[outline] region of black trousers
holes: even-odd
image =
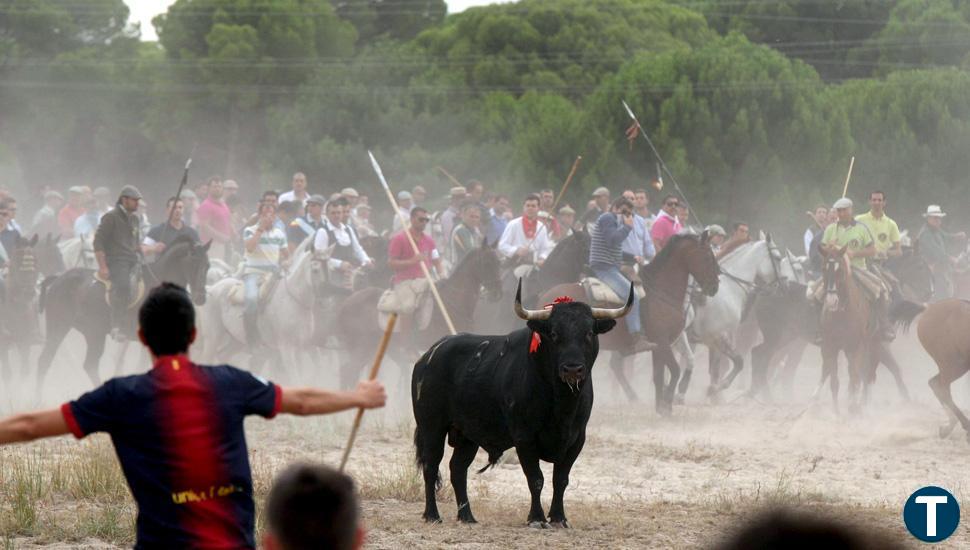
[[[131,299],[131,275],[137,265],[137,261],[121,260],[113,260],[108,262],[109,274],[111,285],[110,295],[111,309],[111,327],[129,331],[128,307]]]

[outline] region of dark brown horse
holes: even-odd
[[[21,376],[27,376],[31,343],[36,337],[38,328],[36,307],[37,287],[39,272],[34,250],[39,237],[35,234],[31,240],[19,236],[14,249],[10,252],[7,280],[0,288],[6,290],[0,293],[0,328],[4,331],[0,343],[0,361],[4,366],[0,381],[9,382],[13,373],[13,366],[9,352],[12,348],[17,350],[21,367]]]
[[[970,332],[970,302],[958,299],[947,299],[928,305],[904,302],[893,308],[891,315],[894,321],[907,328],[918,314],[922,313],[917,326],[917,335],[923,347],[936,363],[939,372],[929,380],[929,385],[944,408],[949,419],[948,424],[940,428],[939,433],[941,438],[949,437],[959,420],[970,442],[970,421],[953,401],[950,387],[953,382],[963,376],[970,368],[970,340],[967,336]]]
[[[641,324],[648,339],[658,345],[653,352],[653,378],[655,389],[655,405],[658,414],[669,415],[672,411],[673,397],[680,375],[680,368],[670,347],[685,329],[685,300],[689,276],[693,277],[707,295],[712,296],[717,293],[719,282],[719,269],[705,232],[700,236],[683,234],[674,236],[657,256],[640,274],[647,295],[640,303]],[[621,355],[632,355],[633,338],[627,330],[614,330],[600,338],[601,349],[619,351],[611,361],[611,368],[627,395],[635,400],[636,396],[623,371]],[[567,296],[579,301],[589,302],[584,289],[580,284],[565,284],[554,287],[541,296],[540,303],[551,303],[556,297]],[[669,382],[664,383],[668,370],[670,374]]]
[[[816,399],[827,378],[830,384],[835,412],[839,413],[838,400],[839,385],[838,374],[838,358],[841,351],[848,361],[850,400],[850,412],[859,408],[860,389],[867,389],[873,373],[869,366],[869,352],[875,338],[875,331],[871,321],[871,306],[862,288],[852,275],[852,268],[846,253],[846,248],[823,247],[821,249],[824,264],[823,281],[825,289],[820,320],[822,366],[821,379],[812,398]]]
[[[469,253],[454,269],[450,276],[437,283],[440,295],[458,332],[471,330],[476,306],[483,287],[491,301],[500,301],[502,294],[499,270],[500,262],[493,245],[485,245]],[[342,387],[350,387],[359,380],[361,369],[365,362],[371,358],[374,348],[381,337],[383,330],[378,325],[378,303],[383,292],[381,288],[368,288],[351,294],[338,306],[336,331],[346,355],[341,361],[340,378]],[[388,353],[403,368],[410,370],[413,363],[406,355],[412,351],[422,351],[449,332],[443,316],[435,303],[430,323],[426,329],[411,331],[407,334],[396,335],[392,340]]]

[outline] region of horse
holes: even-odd
[[[697,340],[709,348],[710,384],[707,394],[712,398],[731,385],[744,366],[744,359],[734,346],[734,337],[757,295],[784,287],[795,278],[792,266],[773,242],[769,233],[764,240],[746,242],[726,255],[719,263],[721,273],[718,293],[695,309],[695,319],[688,329]],[[720,371],[720,355],[728,356],[734,367],[722,380]],[[678,389],[678,401],[682,401],[689,379],[687,372]]]
[[[98,368],[105,345],[105,339],[110,329],[110,310],[106,297],[105,285],[94,278],[94,271],[86,268],[74,268],[43,284],[40,300],[40,311],[45,311],[46,341],[38,359],[37,399],[39,400],[46,374],[49,370],[57,350],[70,330],[75,327],[84,336],[87,346],[84,363],[84,368],[95,387],[100,383]],[[209,265],[207,254],[211,242],[204,245],[195,242],[186,236],[176,240],[161,254],[156,262],[141,267],[146,292],[164,282],[171,282],[189,289],[193,302],[198,306],[206,303],[206,275]]]
[[[98,266],[93,246],[94,234],[84,234],[73,238],[59,241],[57,244],[60,250],[64,264],[68,269],[79,268],[97,270]]]
[[[970,302],[959,299],[947,299],[927,305],[905,301],[894,306],[890,314],[892,320],[906,331],[915,318],[922,313],[917,328],[917,336],[922,346],[935,362],[938,368],[938,373],[929,379],[928,384],[948,415],[948,423],[939,428],[939,436],[944,439],[951,434],[958,420],[965,431],[968,442],[970,442],[970,421],[954,402],[951,393],[951,384],[970,370],[970,339],[966,338],[970,331]]]
[[[560,240],[542,264],[529,272],[522,284],[525,303],[532,303],[537,301],[540,294],[557,285],[578,282],[587,266],[589,256],[590,238],[587,232],[579,230]],[[480,305],[482,313],[478,317],[477,331],[485,333],[501,332],[512,323],[519,321],[504,305],[484,303]],[[519,279],[512,270],[507,270],[502,278],[503,294],[513,294],[516,290]]]
[[[822,367],[820,383],[813,395],[813,400],[818,396],[826,380],[829,378],[835,412],[839,414],[838,397],[839,388],[838,371],[838,357],[841,351],[848,359],[850,402],[850,412],[859,408],[859,391],[862,387],[867,394],[870,375],[868,367],[868,355],[874,336],[874,328],[871,324],[871,306],[862,288],[852,276],[852,268],[846,253],[846,247],[838,248],[823,246],[821,250],[824,262],[823,281],[825,293],[820,320]]]
[[[719,267],[709,244],[709,234],[705,230],[701,235],[683,234],[674,235],[656,258],[641,271],[641,280],[647,295],[640,302],[640,312],[644,335],[658,346],[653,351],[653,380],[655,388],[655,406],[658,413],[665,416],[672,413],[674,392],[680,377],[680,369],[671,347],[684,330],[686,319],[685,301],[689,275],[696,280],[706,295],[715,297],[719,287]],[[601,349],[620,351],[611,360],[611,368],[624,391],[634,401],[637,397],[622,369],[622,355],[631,355],[634,340],[627,330],[614,330],[601,338]],[[556,297],[567,296],[575,300],[589,302],[584,289],[579,283],[557,285],[542,295],[541,303],[551,303]],[[666,372],[670,372],[669,383],[665,384]]]
[[[10,380],[13,375],[13,366],[9,352],[11,347],[16,348],[20,360],[22,376],[27,376],[31,342],[34,338],[37,327],[35,306],[37,294],[37,283],[39,275],[34,249],[38,242],[38,236],[34,235],[30,240],[23,237],[18,237],[14,250],[10,251],[8,275],[4,284],[5,294],[0,296],[3,301],[2,316],[0,327],[6,327],[5,340],[0,358],[4,365],[6,373],[2,376],[3,380]]]
[[[484,245],[468,253],[453,270],[449,277],[437,283],[439,293],[458,332],[472,330],[474,323],[475,311],[484,287],[487,298],[493,302],[499,301],[503,293],[500,278],[500,262],[494,245]],[[338,324],[336,331],[345,354],[340,367],[340,383],[342,387],[348,388],[359,379],[361,368],[383,333],[383,329],[378,324],[378,303],[384,290],[377,288],[368,288],[354,293],[341,302],[337,309]],[[407,360],[407,352],[426,349],[449,331],[438,307],[436,303],[428,327],[422,330],[416,328],[411,336],[393,339],[387,353],[404,369],[408,369],[413,362]],[[432,299],[428,294],[424,299]]]
[[[43,278],[55,276],[64,272],[66,268],[61,251],[58,245],[60,240],[60,235],[53,235],[49,233],[42,239],[40,239],[34,248],[37,264],[37,268]]]
[[[309,347],[313,340],[315,322],[319,322],[314,313],[317,293],[326,272],[325,258],[314,253],[312,239],[306,239],[294,251],[290,267],[270,291],[261,307],[258,322],[258,329],[270,355],[278,365],[297,365],[296,350]],[[200,315],[202,332],[205,336],[200,356],[202,360],[211,362],[227,356],[247,343],[247,336],[243,320],[244,305],[233,301],[233,293],[241,291],[242,280],[228,277],[210,286],[208,291],[211,296]],[[256,369],[265,361],[264,354],[255,354]]]

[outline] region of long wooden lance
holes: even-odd
[[[403,230],[416,256],[422,254],[409,229],[409,221],[404,217],[392,192],[384,176],[380,166],[372,152],[368,152],[373,168],[379,179],[393,208],[401,222]],[[424,261],[420,261],[419,264],[423,274],[430,286],[430,289],[452,335],[456,335],[457,333],[451,318],[439,293],[436,285],[427,266]]]
[[[662,170],[668,177],[673,184],[678,194],[683,198],[685,205],[689,208],[700,225],[704,226],[695,209],[691,207],[689,201],[652,141],[634,113],[625,100],[621,101],[628,115],[634,122],[640,134],[648,144],[655,156]]]
[[[391,313],[381,340],[371,369],[369,375],[368,380],[372,381],[376,379],[392,334],[397,317],[397,313]],[[340,463],[339,471],[343,472],[356,438],[362,419],[364,412],[364,408],[359,408],[356,415],[349,438]]]
[[[439,166],[435,167],[452,182],[454,186],[459,186],[464,187],[464,185],[460,182],[451,174],[443,167],[439,165]]]
[[[845,181],[843,191],[842,198],[845,198],[847,194],[847,191],[853,170],[855,157],[851,156],[850,165],[848,171]]]
[[[556,213],[556,209],[564,195],[582,159],[582,155],[578,155],[575,160],[567,177],[552,207],[550,214],[554,217]]]
[[[186,162],[181,180],[177,192],[174,196],[175,201],[174,201],[171,209],[169,212],[167,222],[163,227],[162,234],[163,239],[168,230],[169,226],[171,225],[172,219],[175,209],[175,205],[181,197],[182,192],[187,183],[189,171],[195,151],[196,151],[197,143],[195,143]]]

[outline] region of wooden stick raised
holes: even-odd
[[[855,157],[851,156],[850,164],[846,178],[843,191],[842,198],[845,198],[847,194],[847,191],[852,173],[853,170]]]
[[[582,155],[578,155],[575,160],[569,173],[553,205],[551,215],[555,217],[557,207],[564,195],[582,159]]]
[[[443,174],[456,186],[465,186],[461,183],[443,167],[439,165],[439,166],[435,167]]]
[[[391,313],[371,369],[368,380],[376,380],[384,356],[394,329],[397,317],[397,313]],[[356,415],[349,438],[340,463],[339,470],[343,472],[356,438],[357,433],[361,424],[364,412],[364,408],[359,408]]]

